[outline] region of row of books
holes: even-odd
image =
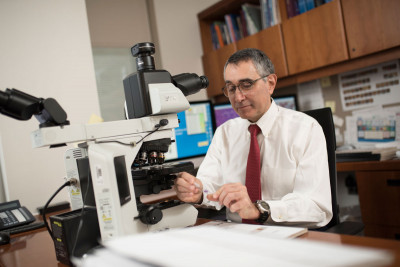
[[[224,46],[237,41],[245,37],[256,33],[261,30],[277,24],[281,22],[278,1],[280,0],[260,0],[260,5],[258,5],[247,3],[243,4],[238,14],[226,14],[224,17],[224,21],[215,21],[210,26],[212,36],[212,40],[214,49],[218,49]]]
[[[289,19],[290,18],[295,16],[306,12],[314,8],[329,2],[333,0],[286,0],[287,15]]]
[[[247,3],[243,4],[237,14],[226,14],[224,17],[224,21],[214,21],[210,26],[212,38],[213,48],[218,49],[224,46],[237,41],[245,37],[256,33],[262,30],[275,25],[281,23],[281,15],[279,7],[279,0],[261,0],[259,5]],[[332,0],[286,0],[287,14],[289,19],[290,18],[326,3]]]

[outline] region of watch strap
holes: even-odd
[[[256,201],[255,205],[259,211],[260,213],[260,214],[259,218],[255,220],[257,223],[264,224],[267,219],[268,219],[270,215],[270,211],[266,211],[266,210],[260,207],[260,203],[259,202],[261,201]]]

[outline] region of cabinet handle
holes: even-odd
[[[390,186],[400,186],[400,180],[398,179],[388,179],[387,181],[387,185]]]

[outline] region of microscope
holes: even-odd
[[[71,204],[73,210],[89,206],[95,207],[102,242],[126,235],[193,225],[196,221],[198,212],[193,206],[176,200],[162,201],[158,203],[142,203],[141,196],[159,193],[172,188],[176,174],[183,171],[192,172],[194,168],[192,162],[165,163],[164,154],[173,140],[173,129],[180,125],[176,114],[189,108],[189,103],[185,96],[195,93],[208,86],[208,78],[191,73],[185,73],[173,76],[167,71],[155,69],[154,58],[155,48],[153,43],[138,43],[131,48],[132,55],[136,58],[137,72],[131,74],[123,80],[125,96],[125,110],[126,120],[80,125],[70,124],[65,113],[54,99],[36,98],[15,89],[8,89],[4,92],[0,92],[0,113],[21,120],[29,119],[33,114],[41,123],[39,128],[31,134],[33,148],[46,147],[57,147],[69,143],[78,143],[78,148],[68,150],[65,155],[67,179],[76,179],[76,184],[71,187]]]

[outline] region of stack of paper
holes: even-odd
[[[120,267],[131,266],[172,266],[176,267],[199,266],[305,266],[311,267],[316,266],[380,266],[390,264],[393,260],[393,255],[386,251],[342,245],[337,245],[320,242],[297,239],[286,239],[270,238],[265,235],[250,234],[227,228],[205,225],[201,226],[152,233],[140,234],[109,241],[105,245],[106,249],[101,250],[87,257],[81,262],[77,263],[77,266],[86,267],[116,266]]]
[[[380,161],[389,160],[395,158],[396,156],[397,147],[380,147],[382,148],[377,148],[363,149],[365,148],[346,150],[336,151],[336,154],[337,162],[358,161]]]

